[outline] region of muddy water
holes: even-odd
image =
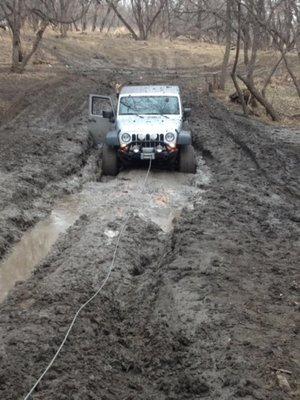
[[[130,212],[156,224],[165,232],[172,230],[172,220],[179,215],[183,207],[193,208],[193,197],[197,194],[197,201],[201,201],[199,186],[209,183],[209,171],[205,170],[205,166],[200,166],[198,175],[191,175],[172,172],[163,172],[151,171],[145,187],[144,183],[146,175],[146,170],[133,170],[121,172],[116,179],[104,178],[104,182],[89,182],[80,193],[67,196],[57,203],[50,216],[45,220],[40,222],[32,229],[24,234],[21,240],[14,248],[10,255],[0,266],[0,301],[4,299],[9,291],[14,285],[16,281],[25,280],[34,268],[48,253],[60,234],[64,232],[83,214],[96,214],[102,216],[103,228],[109,237],[113,238],[117,233],[104,228],[108,222],[114,221],[118,217],[122,218]]]
[[[14,285],[16,281],[23,281],[28,277],[33,269],[48,253],[51,247],[57,239],[60,233],[64,232],[68,227],[74,223],[77,217],[71,213],[65,207],[54,209],[49,218],[40,222],[32,229],[26,232],[18,244],[13,249],[13,250],[6,260],[0,266],[0,301],[2,301],[6,296],[8,292]]]

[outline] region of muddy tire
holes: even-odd
[[[118,163],[117,154],[116,150],[112,147],[105,144],[104,144],[103,148],[102,159],[102,171],[104,175],[108,175],[113,176],[117,175],[118,171]]]
[[[197,166],[196,162],[196,158],[194,149],[192,145],[188,145],[186,146],[182,146],[180,150],[179,157],[179,171],[185,173],[196,173],[196,166]]]

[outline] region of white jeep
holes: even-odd
[[[183,108],[180,95],[180,89],[176,86],[124,86],[118,96],[116,111],[111,97],[95,95],[90,95],[89,111],[90,109],[89,131],[97,144],[103,144],[102,168],[104,175],[116,175],[121,164],[126,164],[141,160],[154,160],[158,163],[173,163],[181,172],[196,173],[196,160],[191,138],[191,133],[183,128],[184,122],[190,114],[190,108]]]

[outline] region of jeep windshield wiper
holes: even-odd
[[[131,114],[126,114],[129,115],[134,115],[139,117],[143,119],[144,117],[136,112],[135,112]],[[135,111],[134,109],[133,111]]]
[[[121,104],[128,108],[129,109],[133,110],[135,112],[132,114],[122,114],[125,115],[135,115],[141,118],[145,118],[142,115],[138,114],[136,109],[129,105],[121,101],[120,100],[120,104]]]
[[[160,115],[168,119],[170,119],[170,117],[165,114],[161,113]]]

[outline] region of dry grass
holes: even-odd
[[[57,34],[52,31],[47,31],[42,46],[22,76],[14,75],[9,72],[10,58],[10,35],[6,32],[0,33],[0,88],[0,115],[21,95],[27,90],[44,84],[49,80],[75,69],[97,70],[103,67],[148,69],[178,71],[179,80],[182,74],[191,75],[191,84],[197,83],[195,76],[204,72],[220,70],[224,50],[222,46],[199,42],[193,42],[185,40],[172,41],[160,39],[154,39],[147,41],[135,41],[131,39],[121,31],[113,35],[105,35],[98,33],[81,34],[73,32],[65,39],[58,38]],[[283,123],[295,123],[299,122],[300,102],[292,82],[282,65],[272,81],[267,93],[269,100],[273,102],[274,106],[283,116]],[[259,55],[256,80],[260,86],[278,55],[273,52],[261,52]],[[229,102],[228,95],[235,90],[229,78],[225,92],[216,93],[217,97],[224,101],[229,107],[238,108]],[[289,56],[290,64],[295,72],[300,72],[296,53]],[[259,113],[262,119],[267,120],[263,110],[258,108]],[[30,34],[28,33],[27,47],[30,42]],[[203,78],[199,79],[199,87],[203,82]],[[234,50],[231,55],[232,60],[234,55]]]
[[[219,67],[222,56],[222,48],[219,46],[203,43],[180,41],[172,41],[160,39],[154,39],[147,41],[135,41],[125,36],[107,36],[96,33],[83,34],[77,33],[71,33],[67,39],[62,40],[57,38],[53,32],[47,35],[46,45],[50,44],[71,58],[75,55],[78,60],[87,60],[94,57],[102,58],[115,65],[122,67],[161,68],[188,69],[210,70]]]

